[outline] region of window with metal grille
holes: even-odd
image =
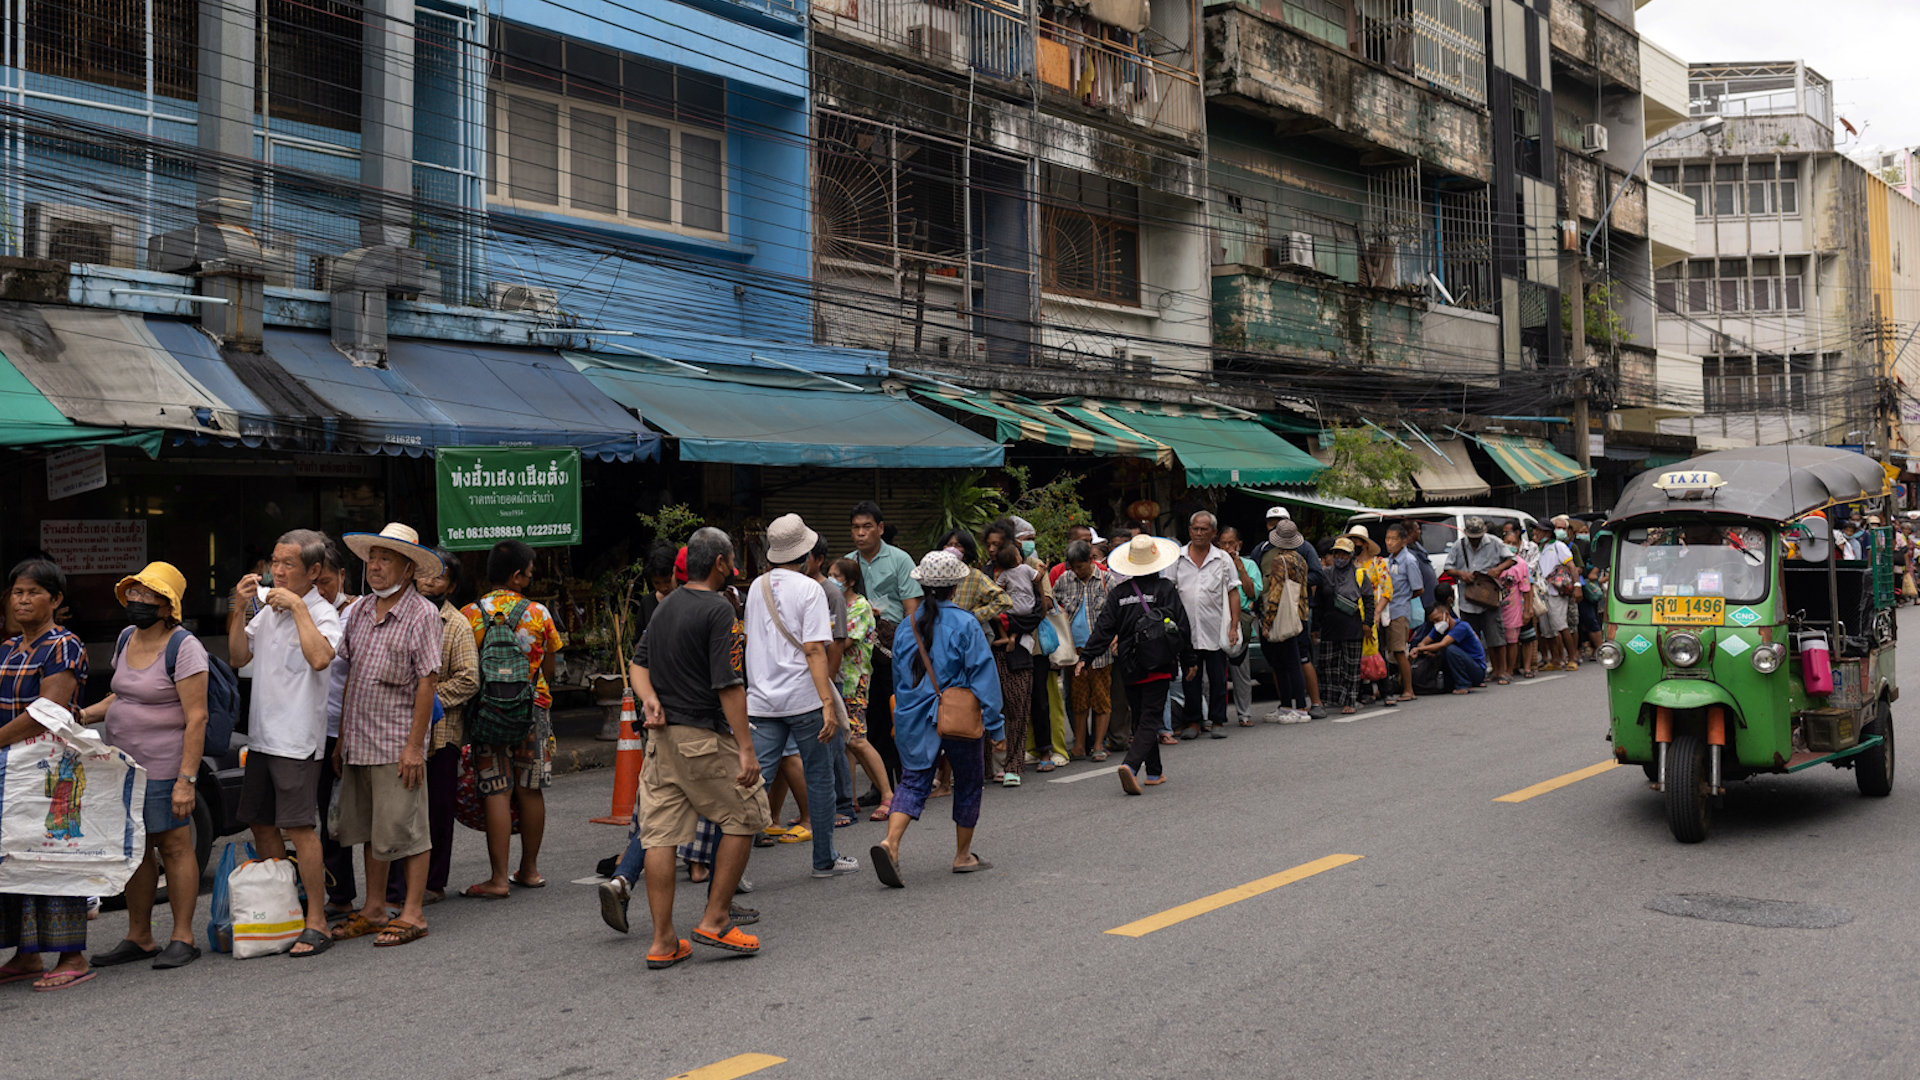
[[[490,195],[498,201],[531,209],[554,208],[577,214],[713,234],[727,234],[725,80],[496,19],[493,25]]]
[[[1049,164],[1043,166],[1042,183],[1043,213],[1042,286],[1048,291],[1131,306],[1140,303],[1139,224],[1140,219],[1138,190],[1133,185]]]
[[[1655,272],[1655,300],[1660,311],[1672,314],[1794,313],[1804,309],[1803,288],[1806,261],[1804,256],[1743,258],[1697,259],[1665,266]]]
[[[35,73],[137,90],[145,90],[148,62],[145,27],[148,0],[27,0],[25,29],[27,69]],[[152,0],[154,90],[161,95],[188,100],[197,99],[197,0]]]
[[[268,116],[340,130],[359,131],[361,123],[362,48],[366,15],[362,6],[340,0],[266,0],[266,65],[259,83]]]
[[[903,131],[857,117],[824,111],[818,114],[815,162],[816,249],[822,259],[910,269],[924,261],[933,275],[957,276],[966,261],[963,149],[960,145]]]

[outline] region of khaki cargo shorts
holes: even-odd
[[[672,724],[650,731],[640,780],[639,807],[642,845],[646,848],[673,847],[693,841],[700,817],[713,822],[726,835],[755,835],[771,823],[770,809],[763,782],[756,776],[752,786],[743,789],[734,782],[741,769],[739,747],[733,736],[698,727]]]

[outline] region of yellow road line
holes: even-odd
[[[1361,859],[1359,855],[1338,854],[1328,856],[1252,882],[1184,904],[1161,913],[1106,931],[1107,934],[1136,938],[1295,882]]]
[[[669,1080],[732,1080],[784,1062],[786,1059],[764,1054],[746,1053],[689,1071]]]
[[[1619,767],[1619,762],[1610,760],[1554,778],[1494,799],[1495,802],[1514,803],[1523,802],[1538,796]]]

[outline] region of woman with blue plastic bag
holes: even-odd
[[[155,562],[114,587],[131,625],[120,635],[113,659],[112,694],[80,712],[83,724],[105,719],[104,738],[133,758],[147,773],[143,814],[146,833],[145,858],[124,890],[129,920],[126,938],[113,948],[92,958],[96,968],[149,960],[157,971],[182,967],[200,957],[193,943],[193,917],[201,868],[195,858],[191,822],[196,800],[195,786],[207,721],[208,656],[205,647],[191,634],[178,631],[186,578],[169,563]],[[158,875],[164,863],[173,920],[171,938],[162,950],[154,941],[152,918]],[[168,646],[177,632],[181,640],[169,665]]]
[[[64,601],[65,575],[53,562],[32,558],[15,566],[9,576],[8,609],[23,631],[0,644],[0,748],[43,734],[46,730],[26,712],[28,704],[42,697],[77,710],[87,675],[86,650],[79,638],[53,621]],[[0,969],[0,983],[33,980],[34,991],[56,991],[94,979],[85,952],[89,905],[86,896],[0,894],[0,949],[13,948],[15,953]],[[60,954],[55,967],[46,971],[43,958],[46,953]]]

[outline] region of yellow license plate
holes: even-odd
[[[1659,625],[1702,626],[1720,626],[1725,624],[1725,602],[1723,598],[1713,597],[1656,597],[1652,599],[1653,623]]]

